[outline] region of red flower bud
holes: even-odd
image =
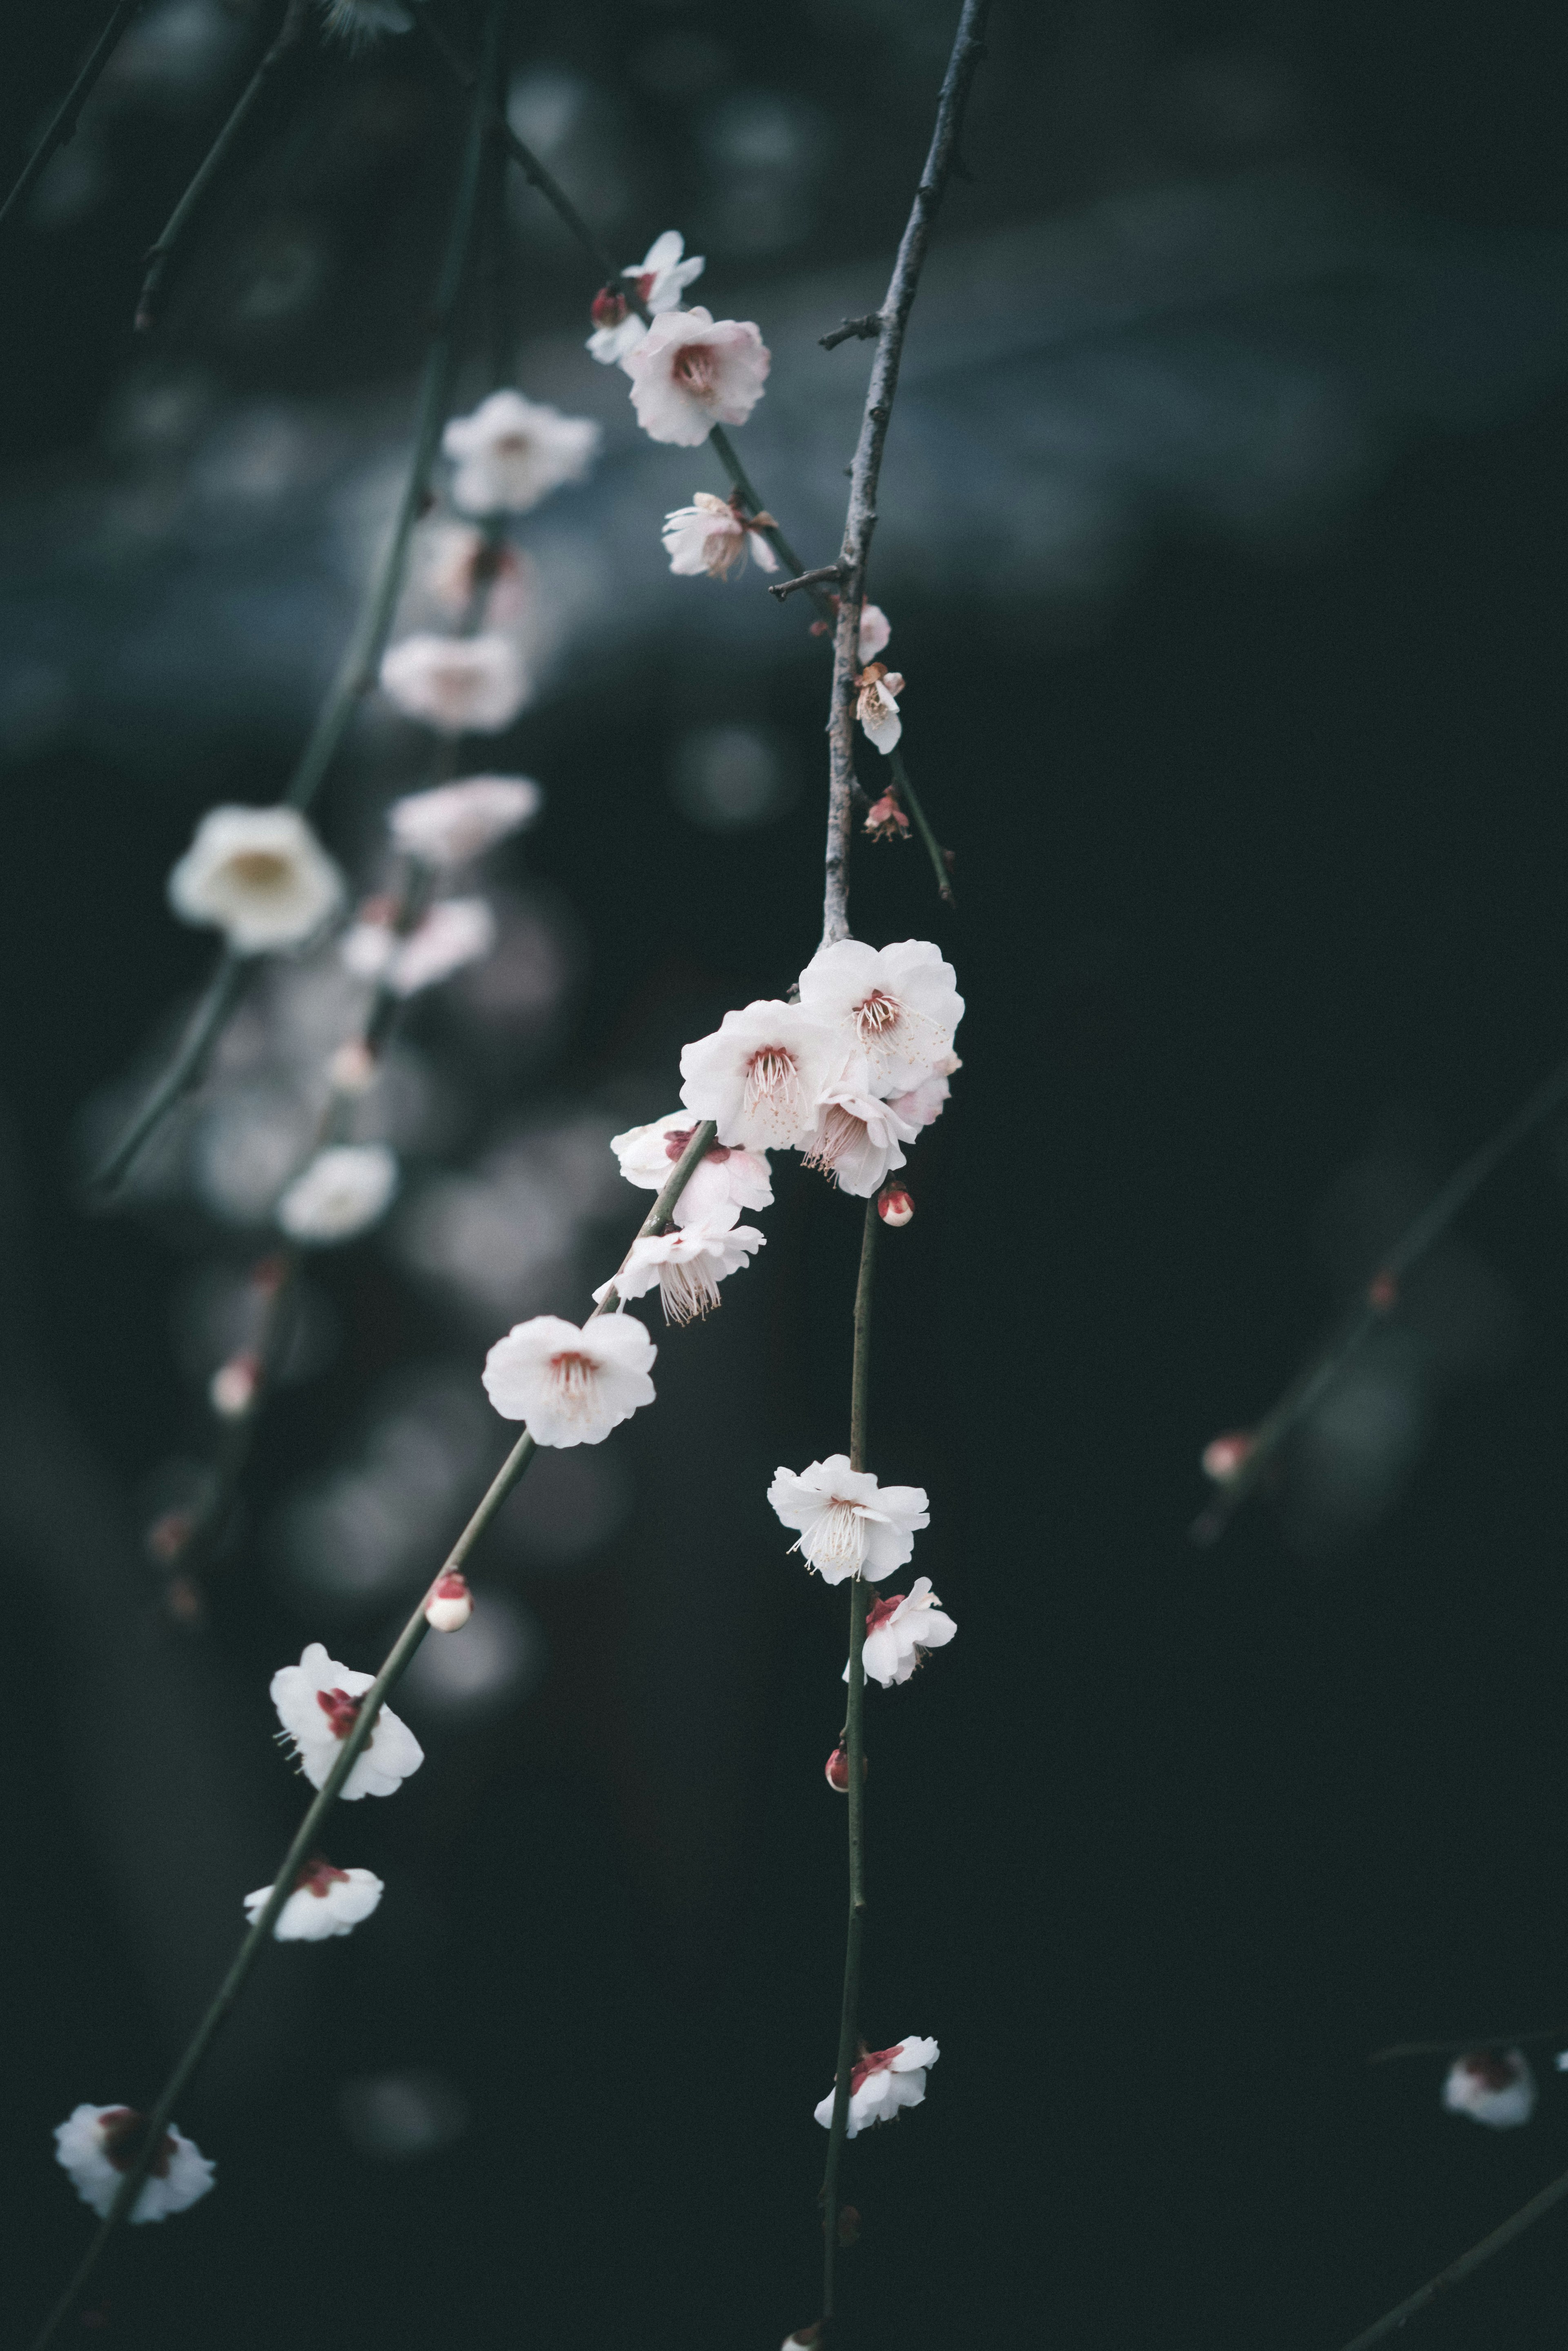
[[[1367,1301],[1374,1311],[1381,1314],[1390,1312],[1398,1301],[1399,1290],[1396,1277],[1386,1269],[1379,1271],[1370,1282],[1367,1292]]]
[[[453,1571],[444,1573],[438,1579],[426,1601],[424,1614],[432,1628],[440,1632],[455,1632],[465,1625],[473,1613],[473,1597],[464,1575],[460,1572]]]
[[[883,1186],[877,1198],[878,1214],[883,1222],[894,1228],[902,1228],[913,1219],[915,1206],[912,1196],[902,1184],[893,1181]]]
[[[591,316],[596,328],[612,328],[622,323],[627,315],[627,304],[622,295],[607,284],[596,294],[591,305]]]
[[[1201,1465],[1206,1475],[1218,1484],[1226,1485],[1237,1476],[1254,1449],[1256,1439],[1252,1432],[1234,1431],[1217,1436],[1205,1448],[1201,1458]]]
[[[849,1784],[849,1763],[847,1755],[841,1746],[836,1746],[824,1767],[825,1776],[829,1784],[836,1792],[847,1794]],[[869,1766],[868,1759],[862,1754],[861,1764],[862,1782],[866,1776]]]

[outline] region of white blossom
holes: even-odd
[[[744,1266],[765,1241],[765,1235],[749,1226],[689,1224],[635,1240],[620,1272],[593,1293],[601,1303],[612,1287],[622,1300],[639,1298],[657,1284],[667,1323],[682,1324],[702,1317],[720,1303],[718,1282]]]
[[[359,1702],[372,1685],[374,1676],[352,1670],[331,1659],[321,1643],[307,1646],[298,1665],[282,1667],[272,1678],[269,1694],[306,1776],[318,1790],[323,1785],[359,1716]],[[423,1751],[411,1730],[396,1715],[383,1706],[367,1744],[357,1758],[339,1795],[345,1802],[369,1795],[388,1796],[423,1763]]]
[[[271,1931],[277,1940],[321,1940],[348,1934],[375,1911],[384,1891],[382,1881],[362,1866],[341,1870],[319,1855],[298,1871],[294,1889],[283,1906]],[[268,1886],[243,1897],[247,1918],[253,1926],[274,1891]]]
[[[685,288],[701,275],[706,264],[702,256],[683,259],[684,239],[678,231],[664,232],[650,247],[643,261],[624,266],[622,275],[634,281],[631,292],[654,316],[678,307]],[[621,360],[644,339],[648,328],[622,296],[606,286],[591,306],[596,327],[585,346],[596,360],[607,364]]]
[[[361,920],[343,936],[340,950],[344,966],[357,977],[375,980],[391,993],[403,999],[440,982],[493,951],[497,936],[497,921],[488,902],[479,896],[438,900],[410,934],[401,936],[389,923]]]
[[[902,737],[902,720],[895,697],[904,690],[904,679],[901,674],[888,670],[877,660],[862,668],[857,680],[858,690],[856,710],[860,724],[873,746],[885,756],[893,753]]]
[[[815,1130],[817,1102],[841,1065],[844,1049],[833,1028],[802,1006],[774,1000],[760,1000],[726,1014],[718,1030],[685,1047],[680,1061],[683,1102],[700,1118],[716,1121],[718,1143],[757,1151],[800,1147]]]
[[[402,712],[444,733],[497,732],[509,726],[532,695],[519,648],[511,638],[492,632],[470,637],[450,637],[420,632],[402,640],[384,653],[379,676],[382,689]]]
[[[645,337],[621,362],[632,379],[632,399],[639,423],[655,442],[695,448],[706,440],[714,423],[743,424],[761,396],[771,359],[755,323],[715,319],[699,306],[657,317]]]
[[[1518,2048],[1503,2052],[1476,2052],[1456,2058],[1444,2083],[1443,2104],[1449,2111],[1465,2114],[1478,2122],[1498,2129],[1522,2126],[1531,2118],[1538,2095],[1533,2071]]]
[[[344,893],[342,875],[320,845],[306,819],[293,808],[223,806],[205,813],[190,848],[170,873],[167,892],[173,913],[188,923],[223,929],[234,951],[247,955],[298,946],[314,935],[339,908]]]
[[[862,605],[858,636],[858,659],[863,667],[883,652],[891,638],[891,623],[883,610],[873,603],[866,602]]]
[[[402,34],[411,29],[414,21],[409,9],[399,0],[321,0],[325,20],[323,30],[327,37],[341,39],[351,49],[365,47],[387,34]]]
[[[936,2040],[915,2037],[879,2052],[864,2051],[852,2066],[846,2135],[851,2139],[864,2128],[894,2119],[902,2108],[917,2105],[925,2100],[927,2069],[937,2061],[940,2053]],[[831,2090],[814,2110],[815,2118],[824,2128],[831,2128],[835,2094]]]
[[[451,491],[454,503],[462,511],[482,515],[528,512],[559,486],[586,478],[602,438],[601,427],[592,420],[566,417],[551,405],[531,402],[514,390],[503,389],[489,395],[470,416],[451,419],[443,432],[443,451],[456,467]]]
[[[933,943],[910,939],[878,950],[856,940],[843,940],[819,949],[799,977],[801,1010],[833,1028],[846,1047],[865,1056],[869,1068],[869,1092],[883,1100],[920,1086],[934,1071],[957,1067],[949,1051],[965,1004],[956,990],[954,971]]]
[[[399,1179],[395,1155],[383,1144],[336,1145],[320,1150],[281,1195],[276,1211],[277,1225],[291,1239],[309,1245],[328,1246],[351,1238],[376,1223],[390,1204]]]
[[[831,1584],[855,1574],[878,1581],[912,1558],[915,1533],[930,1524],[925,1489],[905,1486],[882,1487],[872,1473],[853,1471],[847,1455],[840,1453],[810,1464],[799,1474],[780,1466],[768,1489],[768,1499],[785,1526],[799,1530],[800,1539],[792,1548]]]
[[[867,1198],[878,1190],[892,1171],[906,1164],[901,1144],[915,1142],[920,1130],[891,1103],[871,1095],[865,1056],[856,1056],[847,1077],[826,1090],[819,1101],[817,1124],[805,1153],[805,1165],[823,1170],[850,1196]]]
[[[735,1226],[743,1209],[760,1210],[772,1206],[773,1196],[768,1154],[715,1144],[693,1170],[671,1213],[676,1225],[700,1224],[718,1230]],[[611,1138],[624,1179],[634,1186],[658,1193],[665,1184],[694,1137],[698,1122],[689,1111],[678,1111]]]
[[[729,500],[698,490],[691,506],[671,511],[666,517],[662,538],[673,574],[725,578],[737,564],[744,565],[748,549],[761,569],[770,573],[779,568],[779,559],[762,533],[762,527],[772,527],[772,517],[766,514],[745,517]]]
[[[146,2117],[127,2106],[79,2105],[54,2132],[57,2161],[66,2170],[81,2199],[101,2218],[106,2217],[124,2176],[135,2162]],[[191,2206],[214,2187],[214,2165],[171,2124],[128,2216],[132,2224],[157,2221]]]
[[[908,1682],[928,1651],[946,1645],[956,1636],[956,1624],[942,1611],[940,1600],[933,1593],[929,1577],[917,1578],[907,1596],[894,1593],[874,1602],[867,1614],[862,1661],[865,1675],[884,1687]],[[844,1677],[847,1682],[850,1669],[846,1664]]]
[[[890,1107],[917,1128],[932,1124],[940,1114],[950,1093],[948,1077],[963,1065],[958,1057],[949,1052],[944,1056],[934,1070],[913,1087],[891,1098]]]
[[[657,1351],[643,1324],[631,1315],[606,1315],[592,1319],[581,1329],[554,1315],[541,1315],[517,1325],[488,1351],[482,1377],[493,1407],[505,1418],[524,1421],[538,1445],[562,1447],[601,1442],[612,1428],[655,1398],[650,1371]]]
[[[474,860],[529,823],[543,806],[543,790],[532,778],[517,776],[486,775],[470,777],[402,798],[392,803],[386,817],[395,847],[433,867],[452,868]]]

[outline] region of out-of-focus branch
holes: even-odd
[[[1392,2044],[1370,2053],[1368,2064],[1380,2064],[1413,2058],[1437,2055],[1459,2056],[1496,2049],[1505,2050],[1540,2043],[1568,2041],[1568,2025],[1529,2032],[1470,2037],[1463,2040],[1448,2040]]]
[[[1217,1492],[1188,1530],[1192,1541],[1205,1547],[1216,1543],[1289,1438],[1329,1392],[1374,1331],[1397,1308],[1403,1280],[1435,1244],[1482,1185],[1568,1096],[1568,1061],[1562,1062],[1494,1136],[1461,1165],[1383,1259],[1339,1329],[1245,1440],[1235,1467],[1228,1470]]]
[[[0,226],[24,202],[55,153],[73,138],[83,106],[126,29],[145,0],[119,0],[92,49],[38,143],[0,207]]]
[[[840,566],[842,580],[834,645],[834,665],[829,723],[830,776],[823,940],[826,945],[848,936],[849,861],[854,787],[853,737],[859,631],[867,562],[876,519],[876,496],[886,433],[897,384],[904,335],[935,218],[951,172],[969,89],[984,50],[983,33],[990,0],[966,0],[939,99],[931,145],[879,317],[882,321],[853,465]]]
[[[1344,2351],[1367,2351],[1406,2325],[1447,2292],[1463,2281],[1568,2197],[1568,2175],[1565,2171],[1490,2233],[1344,2346]]]

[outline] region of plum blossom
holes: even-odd
[[[718,1030],[685,1047],[681,1055],[682,1101],[698,1118],[716,1121],[718,1143],[757,1151],[800,1147],[815,1130],[817,1101],[841,1067],[842,1045],[833,1028],[805,1008],[777,1000],[760,1000],[726,1014]]]
[[[950,1094],[948,1078],[963,1065],[958,1056],[949,1052],[941,1057],[932,1071],[913,1087],[891,1099],[891,1107],[901,1116],[919,1127],[935,1123]]]
[[[734,1227],[742,1209],[759,1210],[772,1206],[773,1196],[768,1155],[716,1143],[693,1170],[671,1213],[677,1227],[700,1223],[713,1230]],[[689,1111],[678,1111],[611,1138],[623,1177],[635,1186],[659,1192],[692,1141],[698,1123]]]
[[[97,2105],[83,2103],[54,2131],[57,2162],[65,2168],[81,2199],[101,2218],[106,2218],[123,2178],[135,2162],[147,2117],[126,2105]],[[132,2224],[158,2221],[198,2201],[214,2185],[214,2165],[171,2124],[128,2216]]]
[[[373,1676],[350,1669],[330,1658],[322,1644],[313,1643],[306,1646],[298,1665],[282,1667],[272,1678],[268,1693],[306,1776],[318,1790],[324,1784],[357,1720],[361,1698],[372,1687]],[[359,1754],[339,1795],[343,1802],[355,1801],[368,1795],[388,1796],[423,1762],[423,1751],[408,1726],[383,1706],[363,1750]]]
[[[514,390],[503,389],[489,395],[470,416],[452,419],[444,427],[442,450],[456,467],[451,491],[454,503],[462,511],[482,515],[528,512],[559,485],[585,479],[603,437],[601,425],[591,420],[564,416],[553,405],[531,402]]]
[[[378,1221],[389,1206],[398,1183],[398,1165],[394,1154],[384,1144],[333,1145],[319,1151],[281,1195],[276,1211],[277,1224],[290,1238],[308,1245],[329,1246],[354,1238]]]
[[[344,1871],[318,1855],[302,1867],[295,1881],[295,1888],[281,1908],[272,1930],[275,1939],[315,1941],[346,1935],[375,1911],[384,1889],[382,1882],[366,1868],[355,1867]],[[254,1926],[275,1889],[268,1886],[243,1897],[248,1920]]]
[[[928,1651],[945,1646],[956,1636],[956,1624],[944,1613],[926,1576],[916,1579],[908,1596],[894,1593],[874,1602],[867,1614],[862,1661],[866,1675],[884,1687],[908,1682]]]
[[[906,1163],[901,1144],[915,1141],[919,1127],[901,1115],[893,1103],[876,1099],[868,1092],[869,1079],[864,1056],[861,1056],[844,1079],[826,1090],[820,1099],[817,1125],[806,1151],[805,1164],[821,1169],[853,1197],[869,1197],[879,1190],[890,1173]]]
[[[864,602],[862,607],[859,626],[857,649],[859,660],[862,666],[870,663],[884,650],[891,638],[891,622],[882,609],[873,603]]]
[[[771,359],[755,323],[714,319],[706,308],[699,306],[657,317],[648,333],[621,362],[632,379],[632,399],[639,423],[654,442],[694,448],[706,440],[714,423],[743,424],[762,394]]]
[[[661,234],[640,263],[626,266],[621,275],[633,280],[632,293],[654,316],[679,307],[683,290],[704,272],[706,258],[698,256],[683,259],[684,239],[679,232],[672,230]],[[585,345],[593,359],[604,365],[623,360],[646,337],[647,324],[630,306],[626,297],[606,285],[591,305],[595,329]]]
[[[862,830],[873,840],[882,842],[908,839],[910,831],[909,820],[902,808],[895,786],[892,785],[869,807]]]
[[[852,1470],[848,1455],[840,1453],[810,1464],[799,1474],[780,1466],[768,1489],[768,1499],[785,1526],[800,1530],[800,1539],[792,1547],[830,1584],[854,1574],[878,1581],[912,1558],[915,1533],[930,1524],[925,1489],[905,1486],[881,1487],[873,1474]]]
[[[965,1006],[955,987],[955,973],[933,943],[910,939],[879,949],[848,938],[819,949],[800,977],[800,1007],[815,1019],[831,1024],[847,1047],[865,1056],[869,1068],[869,1092],[884,1099],[918,1088],[938,1068],[956,1067],[949,1050]]]
[[[389,923],[361,919],[344,936],[340,949],[344,965],[355,977],[374,980],[399,998],[407,998],[490,954],[497,940],[497,921],[489,904],[482,897],[467,896],[437,901],[411,933],[402,936]]]
[[[1444,2083],[1443,2104],[1448,2111],[1466,2114],[1478,2122],[1498,2129],[1522,2126],[1531,2118],[1538,2095],[1533,2071],[1521,2051],[1516,2049],[1473,2053],[1457,2057]]]
[[[862,2043],[862,2054],[852,2066],[846,2136],[852,2138],[862,2129],[894,2119],[902,2108],[917,2105],[925,2100],[927,2069],[938,2060],[939,2049],[936,2040],[915,2037],[879,2052],[868,2052]],[[831,2126],[834,2094],[831,2090],[814,2110],[814,2117],[825,2129]]]
[[[401,710],[444,733],[497,732],[509,726],[532,695],[519,649],[513,639],[493,632],[463,639],[420,632],[402,640],[384,653],[379,676],[382,688]]]
[[[543,1314],[516,1326],[488,1351],[482,1379],[492,1405],[504,1418],[525,1421],[537,1445],[561,1447],[601,1442],[612,1428],[655,1398],[650,1371],[657,1351],[643,1324],[631,1315],[592,1317],[581,1330],[562,1318]]]
[[[200,822],[191,846],[169,875],[168,894],[173,913],[189,924],[222,928],[233,951],[244,956],[299,946],[313,936],[337,910],[344,894],[343,878],[304,817],[293,808],[224,806],[209,810]]]
[[[779,569],[779,559],[761,532],[777,525],[766,511],[751,517],[744,515],[735,502],[698,490],[691,506],[671,511],[666,517],[662,538],[674,574],[723,579],[737,564],[744,565],[748,549],[762,570],[771,572]]]
[[[750,1226],[688,1224],[635,1240],[620,1272],[593,1293],[601,1303],[612,1287],[622,1300],[639,1298],[657,1284],[667,1323],[681,1324],[701,1318],[720,1303],[718,1282],[745,1265],[765,1241],[765,1235]]]
[[[446,869],[473,861],[530,822],[543,806],[543,789],[531,778],[482,774],[400,798],[388,809],[387,820],[394,846],[429,866]]]
[[[863,666],[857,676],[857,716],[864,733],[879,751],[889,756],[901,739],[903,723],[895,697],[904,690],[904,679],[901,674],[888,670],[879,660]]]

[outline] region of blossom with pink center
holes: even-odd
[[[345,934],[339,948],[345,967],[357,977],[374,980],[392,994],[404,999],[443,980],[493,951],[497,927],[490,904],[479,896],[437,901],[411,933],[401,936],[389,923],[361,920]]]
[[[933,943],[910,939],[878,950],[857,940],[848,939],[820,948],[800,976],[800,1009],[833,1028],[846,1048],[866,1058],[870,1092],[883,1100],[919,1087],[933,1072],[959,1066],[950,1058],[953,1037],[965,1008],[955,985],[955,972]]]
[[[799,1540],[792,1547],[828,1583],[836,1583],[853,1574],[876,1582],[910,1560],[915,1533],[930,1524],[925,1489],[905,1486],[882,1487],[872,1473],[852,1470],[848,1456],[841,1453],[810,1464],[799,1474],[780,1466],[768,1489],[768,1499],[785,1526],[799,1530]]]
[[[906,1163],[901,1144],[916,1140],[919,1127],[901,1115],[893,1103],[877,1099],[867,1092],[869,1081],[864,1056],[857,1056],[847,1076],[825,1091],[819,1102],[816,1128],[805,1152],[805,1165],[821,1169],[848,1195],[867,1198],[879,1190],[890,1173]]]
[[[396,1156],[385,1144],[332,1145],[319,1152],[280,1196],[276,1211],[277,1225],[290,1238],[308,1246],[329,1247],[353,1238],[381,1219],[396,1191],[399,1171]]]
[[[679,1226],[700,1224],[715,1230],[734,1227],[743,1209],[760,1210],[772,1206],[773,1196],[768,1155],[716,1143],[693,1170],[671,1213]],[[698,1122],[689,1111],[679,1111],[611,1138],[611,1146],[618,1157],[622,1176],[634,1186],[660,1192],[693,1140]]]
[[[938,2060],[939,2047],[936,2039],[915,2037],[879,2052],[863,2051],[852,2068],[847,2134],[852,2139],[862,2129],[894,2119],[901,2109],[922,2104],[925,2094],[927,2069]],[[814,2109],[815,2119],[824,2127],[831,2129],[835,2094],[831,2091]]]
[[[856,715],[866,736],[880,752],[888,756],[896,747],[902,736],[902,720],[896,697],[904,688],[903,674],[887,670],[885,665],[874,660],[862,669],[857,678]]]
[[[661,1234],[643,1237],[634,1241],[621,1271],[593,1293],[601,1303],[613,1286],[621,1300],[638,1298],[658,1285],[666,1322],[683,1325],[720,1305],[718,1281],[745,1266],[756,1250],[765,1244],[765,1236],[754,1227],[687,1223]]]
[[[382,1881],[363,1867],[340,1869],[319,1855],[301,1868],[273,1927],[274,1938],[279,1940],[320,1940],[346,1935],[375,1911],[384,1891]],[[247,1918],[254,1926],[274,1890],[268,1886],[243,1897]]]
[[[726,579],[736,565],[744,564],[748,549],[762,570],[771,572],[779,568],[779,559],[761,530],[773,525],[771,515],[744,516],[732,502],[699,490],[690,507],[673,510],[666,517],[662,538],[673,574]]]
[[[65,2168],[81,2199],[101,2218],[106,2217],[123,2179],[138,2158],[147,2117],[127,2106],[82,2104],[54,2131],[57,2162]],[[132,2224],[158,2221],[193,2204],[214,2186],[214,2165],[171,2124],[128,2216]]]
[[[956,1625],[943,1610],[927,1577],[916,1579],[907,1597],[895,1593],[875,1602],[867,1613],[862,1658],[865,1674],[884,1687],[908,1682],[928,1651],[946,1645],[956,1635]]]
[[[538,1445],[555,1447],[598,1443],[636,1410],[655,1400],[650,1372],[657,1351],[643,1324],[632,1316],[614,1314],[593,1318],[581,1330],[562,1318],[543,1314],[517,1325],[490,1348],[482,1379],[492,1405],[504,1418],[524,1421]]]
[[[459,510],[478,515],[528,512],[559,486],[585,479],[602,440],[602,428],[592,420],[566,417],[550,404],[531,402],[514,390],[501,389],[489,395],[471,415],[448,421],[443,434],[443,452],[455,465],[451,498]]]
[[[800,1147],[815,1130],[818,1100],[841,1069],[844,1049],[833,1028],[805,1007],[775,1000],[760,1000],[726,1014],[718,1030],[685,1047],[681,1055],[682,1101],[698,1118],[716,1121],[718,1143],[755,1151]]]
[[[387,810],[387,820],[394,846],[427,865],[442,869],[460,866],[478,857],[531,822],[543,806],[543,790],[532,778],[482,774],[398,799]]]
[[[375,1677],[350,1669],[331,1658],[321,1643],[306,1646],[298,1665],[284,1667],[272,1678],[269,1693],[286,1735],[291,1740],[304,1774],[317,1789],[323,1785],[358,1719],[361,1701]],[[354,1801],[368,1795],[388,1796],[423,1763],[423,1752],[405,1723],[383,1707],[340,1793],[341,1801]]]
[[[701,256],[683,259],[684,239],[679,232],[670,229],[656,238],[641,263],[625,266],[621,275],[633,282],[629,291],[654,316],[678,308],[684,289],[703,273],[706,260]],[[586,349],[601,365],[620,361],[642,342],[648,330],[644,320],[631,308],[627,298],[607,285],[591,305],[596,329],[587,340]]]
[[[1537,2087],[1532,2069],[1520,2050],[1469,2053],[1456,2059],[1445,2081],[1442,2102],[1448,2110],[1466,2115],[1478,2122],[1498,2129],[1522,2126],[1531,2119],[1537,2101]]]
[[[444,733],[497,732],[509,726],[532,695],[519,648],[513,639],[493,632],[463,639],[420,632],[388,649],[381,664],[380,684],[390,699],[404,713]]]
[[[701,306],[657,317],[644,339],[621,361],[632,380],[632,399],[640,426],[657,443],[693,447],[702,444],[715,423],[743,424],[762,394],[771,359],[755,323],[716,319]]]

